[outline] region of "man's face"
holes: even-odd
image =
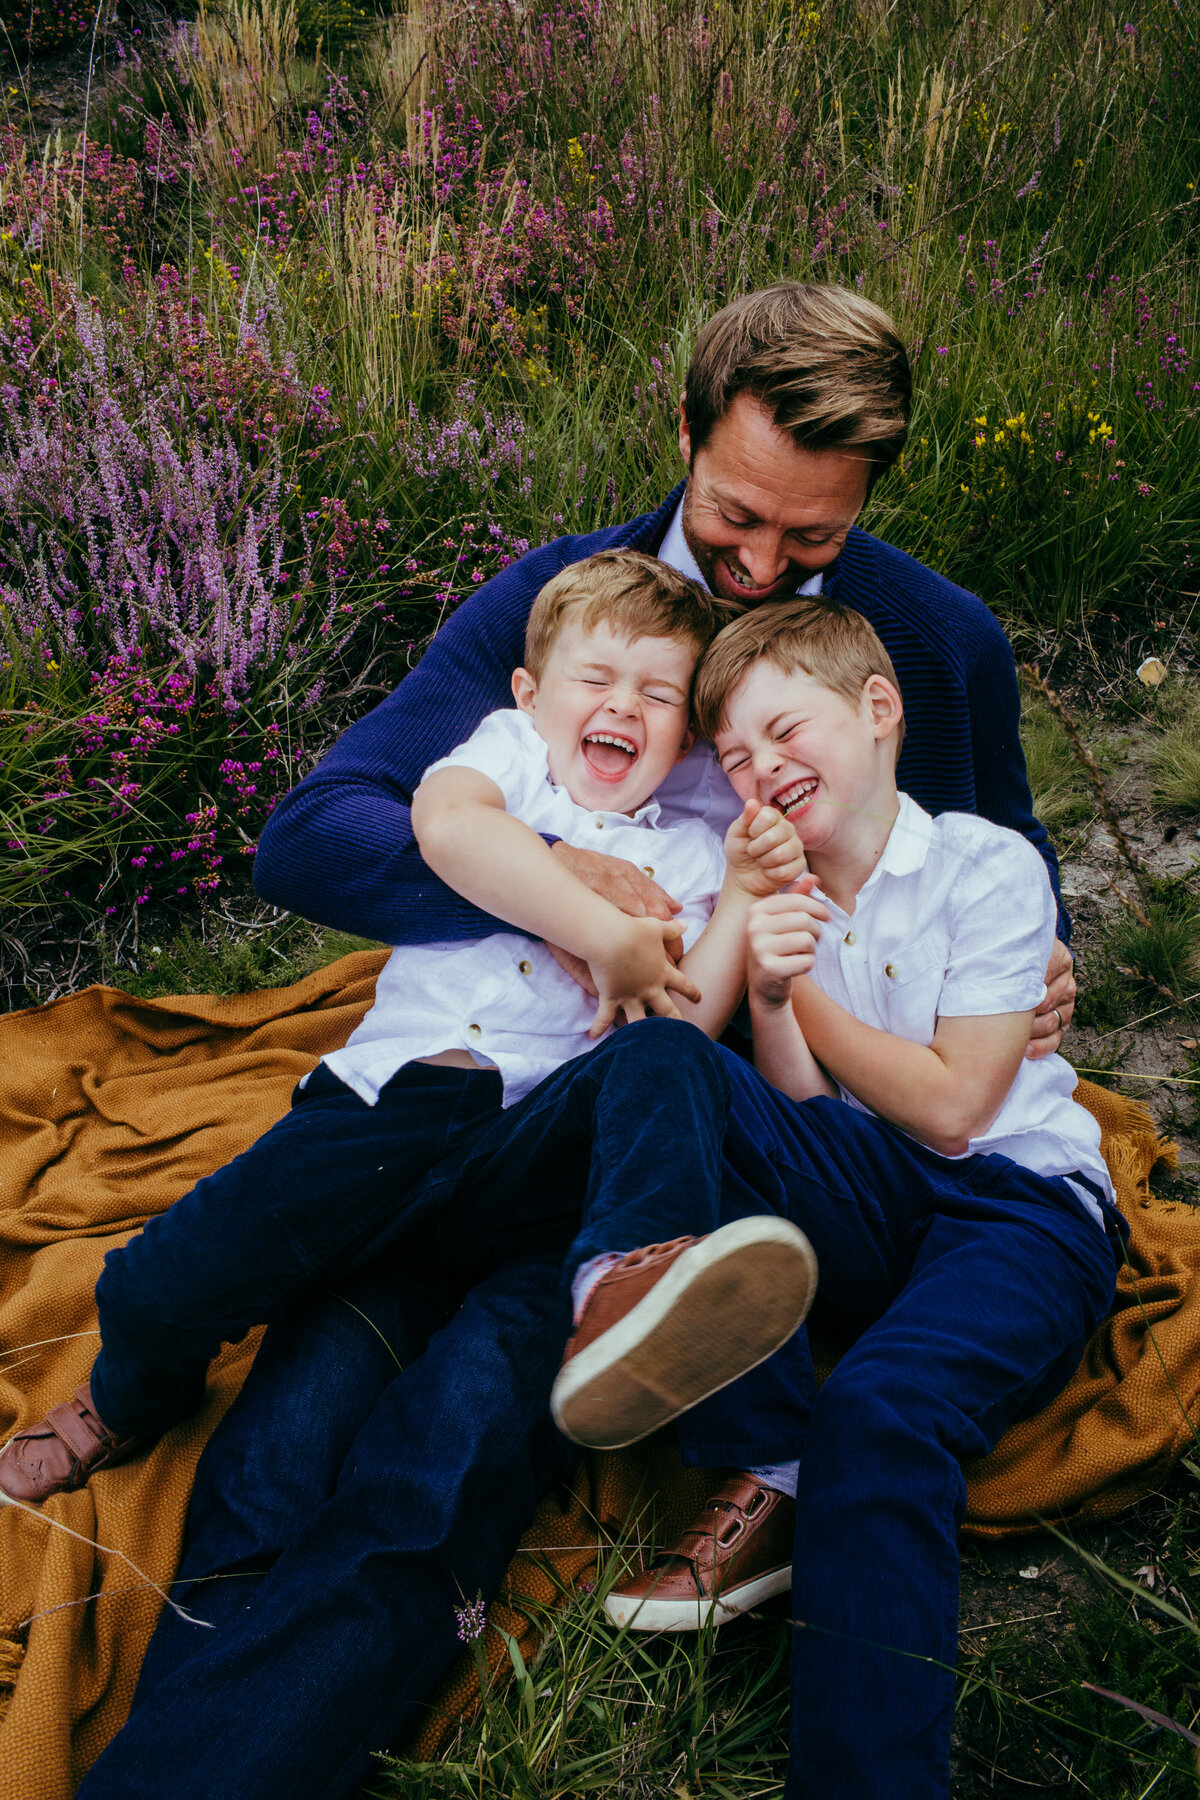
[[[770,413],[750,395],[740,394],[693,458],[688,427],[681,405],[680,448],[690,471],[680,519],[685,540],[712,594],[748,607],[793,594],[812,575],[833,563],[865,502],[872,464],[865,456],[845,451],[805,451],[775,425]]]

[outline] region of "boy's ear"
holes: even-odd
[[[534,717],[536,698],[537,684],[534,677],[524,667],[518,667],[513,673],[511,680],[512,691],[517,708],[530,717]]]
[[[685,733],[675,761],[680,762],[688,755],[696,742],[695,733],[689,728]]]
[[[903,706],[899,693],[893,684],[881,675],[871,675],[864,684],[863,703],[868,708],[876,740],[881,741],[893,734],[903,720]]]

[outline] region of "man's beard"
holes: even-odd
[[[707,544],[696,534],[692,525],[692,481],[690,475],[684,491],[680,520],[681,530],[687,545],[710,593],[730,605],[738,605],[738,601],[718,585],[716,570],[719,561],[728,565],[732,552],[718,550]],[[767,597],[771,601],[793,597],[802,583],[810,578],[807,573],[791,568],[784,582]],[[763,602],[748,599],[741,603],[743,610]]]

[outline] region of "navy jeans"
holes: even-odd
[[[726,1114],[730,1089],[723,1064],[697,1031],[653,1022],[619,1034],[502,1114],[496,1076],[432,1069],[389,1085],[370,1109],[326,1071],[314,1075],[283,1122],[109,1261],[102,1280],[108,1337],[102,1364],[130,1394],[148,1385],[157,1404],[190,1404],[214,1337],[235,1336],[263,1302],[265,1264],[279,1310],[241,1393],[199,1462],[176,1597],[213,1631],[164,1611],[145,1660],[130,1719],[83,1783],[83,1800],[187,1800],[354,1796],[372,1771],[372,1754],[413,1730],[434,1687],[461,1649],[459,1614],[479,1595],[491,1599],[540,1495],[569,1472],[575,1452],[553,1429],[547,1402],[570,1323],[561,1262],[587,1191],[603,1244],[630,1248],[663,1219],[662,1197],[673,1192],[682,1228],[696,1171],[704,1194],[719,1194],[719,1139],[703,1123]],[[394,1226],[400,1248],[377,1255],[403,1194],[383,1181],[405,1150],[394,1142],[421,1111],[447,1154]],[[229,1267],[232,1301],[221,1314],[194,1296]],[[646,1121],[645,1094],[653,1088],[672,1103],[670,1129]],[[679,1035],[698,1046],[664,1077],[658,1063]],[[312,1287],[318,1265],[328,1274],[341,1258],[336,1291]],[[309,1212],[319,1239],[299,1242]],[[132,1326],[118,1318],[126,1294]]]
[[[480,1595],[490,1600],[541,1495],[570,1473],[574,1453],[552,1426],[548,1402],[566,1327],[558,1256],[543,1263],[511,1264],[460,1295],[390,1263],[342,1284],[337,1295],[315,1295],[285,1323],[270,1328],[244,1387],[200,1460],[176,1596],[210,1631],[165,1610],[146,1656],[130,1719],[82,1783],[80,1800],[354,1800],[377,1767],[373,1754],[417,1728],[432,1690],[463,1647],[461,1614]]]
[[[794,1219],[811,1237],[822,1265],[819,1304],[861,1335],[816,1399],[765,1365],[689,1417],[711,1415],[697,1438],[750,1463],[768,1453],[739,1435],[738,1416],[770,1421],[772,1456],[802,1456],[794,1585],[793,1746],[786,1792],[796,1800],[935,1800],[947,1794],[964,1457],[986,1452],[1012,1420],[1044,1403],[1066,1381],[1112,1297],[1115,1249],[1066,1183],[1035,1176],[1000,1157],[942,1160],[876,1119],[835,1101],[791,1102],[691,1028],[655,1020],[618,1034],[622,1058],[649,1057],[635,1111],[642,1153],[652,1155],[656,1128],[669,1145],[641,1197],[667,1237],[689,1207],[698,1223],[768,1207]],[[349,1372],[321,1404],[321,1331],[301,1332],[288,1355],[260,1355],[242,1397],[206,1452],[185,1573],[192,1579],[224,1566],[274,1563],[211,1641],[187,1655],[190,1628],[171,1618],[159,1629],[130,1721],[80,1790],[85,1799],[223,1794],[230,1800],[342,1800],[369,1766],[369,1753],[406,1728],[455,1649],[453,1605],[494,1591],[507,1554],[562,1452],[545,1420],[546,1398],[561,1349],[566,1307],[554,1264],[529,1261],[537,1236],[565,1225],[533,1173],[561,1118],[604,1120],[604,1046],[567,1101],[531,1105],[529,1143],[506,1164],[500,1139],[474,1136],[410,1225],[432,1267],[519,1247],[525,1261],[498,1268],[407,1370],[378,1393],[379,1359],[359,1392]],[[307,1466],[299,1499],[267,1498],[282,1482],[271,1460],[245,1454],[245,1442],[272,1435],[295,1395],[323,1426],[325,1475],[343,1453],[335,1416],[347,1404],[364,1416],[327,1500]],[[479,1182],[513,1171],[507,1224]],[[274,1536],[265,1556],[252,1541],[264,1518]],[[255,1511],[228,1495],[256,1489]]]
[[[719,1211],[720,1132],[705,1128],[708,1119],[724,1119],[729,1090],[722,1062],[693,1026],[674,1028],[694,1052],[681,1060],[665,1054],[664,1020],[617,1033],[598,1049],[565,1065],[516,1105],[503,1111],[498,1074],[410,1063],[388,1082],[371,1108],[322,1066],[294,1096],[292,1111],[244,1153],[204,1180],[124,1247],[108,1254],[96,1291],[102,1346],[90,1379],[100,1418],[122,1436],[156,1436],[198,1407],[209,1365],[224,1341],[238,1341],[256,1324],[279,1318],[317,1286],[344,1279],[403,1243],[413,1264],[463,1282],[515,1259],[559,1252],[569,1272],[596,1249],[626,1250],[659,1238],[712,1229]],[[589,1224],[579,1233],[581,1205]]]
[[[954,1706],[959,1577],[957,1532],[966,1499],[961,1460],[990,1451],[1009,1424],[1044,1405],[1068,1380],[1112,1299],[1125,1227],[1111,1207],[1103,1229],[1064,1181],[1038,1176],[997,1155],[944,1160],[876,1118],[833,1099],[791,1103],[742,1062],[727,1061],[733,1094],[725,1147],[726,1205],[745,1192],[793,1220],[810,1236],[821,1267],[817,1309],[858,1338],[823,1386],[808,1417],[798,1414],[790,1455],[801,1459],[794,1556],[791,1754],[785,1792],[789,1800],[937,1800],[949,1797],[949,1745]]]

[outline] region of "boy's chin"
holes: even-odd
[[[596,779],[594,772],[589,772],[590,777],[582,790],[588,797],[581,802],[590,809],[633,814],[652,800],[658,787],[670,771],[670,764],[651,782],[652,771],[640,766],[619,782],[610,784]]]
[[[632,813],[644,805],[649,796],[642,796],[642,783],[624,782],[610,785],[598,782],[593,778],[581,787],[577,796],[572,797],[587,810],[620,813]]]

